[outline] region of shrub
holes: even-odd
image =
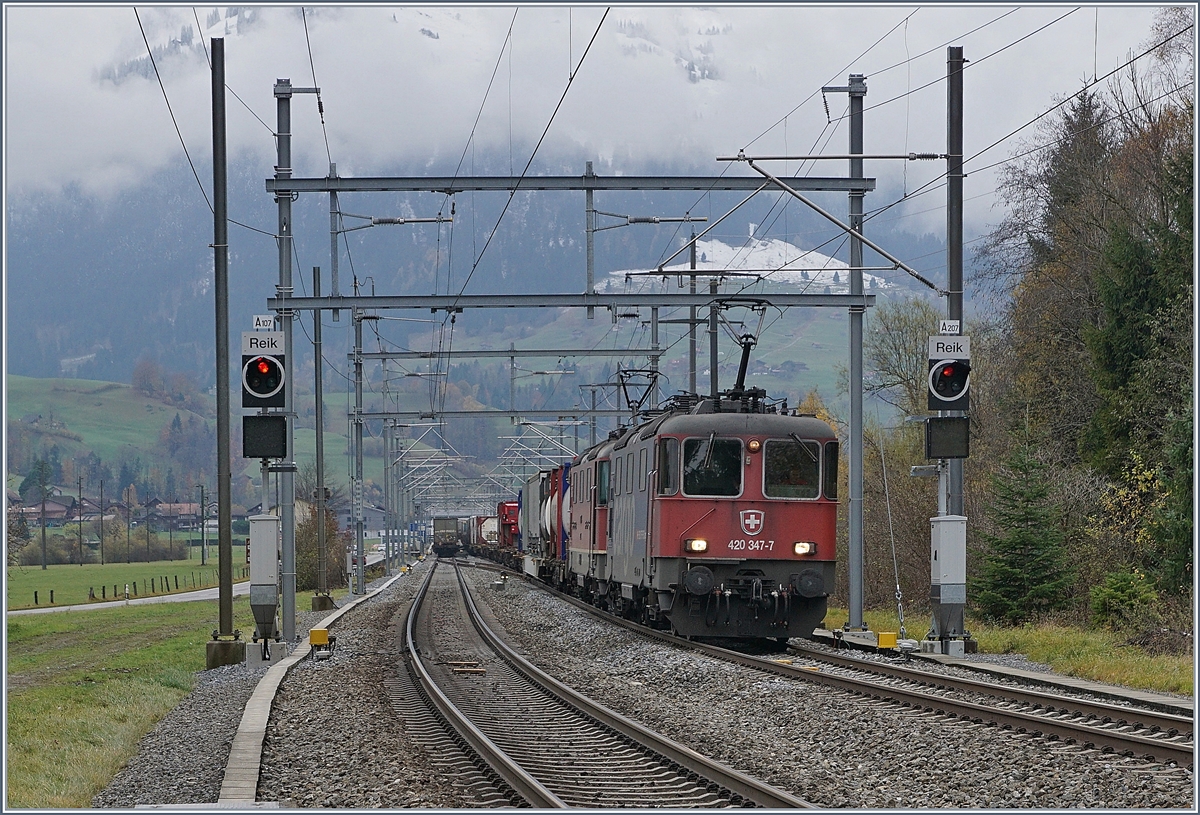
[[[1015,624],[1035,620],[1066,605],[1071,578],[1071,569],[1065,554],[1063,532],[1058,511],[1050,499],[1045,466],[1034,458],[1031,444],[1027,441],[1017,444],[993,478],[987,514],[997,530],[996,534],[981,533],[980,537],[987,546],[979,572],[972,581],[975,610],[987,620]]]
[[[1135,572],[1116,572],[1108,574],[1103,584],[1092,587],[1090,597],[1093,625],[1116,629],[1143,622],[1152,614],[1152,607],[1158,600],[1158,596],[1151,583],[1143,573]]]

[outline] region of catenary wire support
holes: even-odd
[[[749,167],[762,175],[781,189],[836,225],[852,237],[858,239],[882,256],[893,263],[893,268],[901,269],[926,286],[944,297],[948,293],[931,282],[914,269],[863,235],[799,193],[783,181],[756,164],[755,161],[763,160],[757,157],[749,157],[740,152],[736,157],[717,157],[718,161],[746,161]]]

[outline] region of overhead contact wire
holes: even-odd
[[[158,69],[141,20],[140,15],[135,6],[134,11],[147,52],[166,105],[187,160],[210,212],[214,211],[213,206],[199,178],[198,173],[190,156],[168,97],[165,87]]]

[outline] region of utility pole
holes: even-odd
[[[337,242],[339,231],[339,222],[340,214],[337,191],[332,189],[329,191],[330,211],[331,265],[331,292],[333,296],[339,295],[339,254]],[[331,181],[337,177],[336,163],[330,163],[329,176]],[[332,313],[335,322],[340,321],[340,310],[334,309]]]
[[[947,216],[947,318],[958,321],[958,334],[962,335],[963,301],[963,70],[965,61],[962,46],[952,46],[947,49]],[[963,496],[963,458],[949,459],[948,472],[948,495],[947,508],[950,515],[965,516]],[[953,411],[949,415],[962,416],[962,411]]]
[[[596,218],[594,204],[594,191],[589,187],[585,192],[585,221],[586,243],[586,294],[594,294],[594,236],[596,224]],[[593,164],[590,160],[585,163],[585,181],[594,178]],[[587,307],[587,319],[594,319],[594,308]]]
[[[286,376],[284,381],[287,459],[278,466],[279,473],[281,534],[281,617],[283,640],[289,643],[295,642],[295,598],[295,462],[294,457],[295,401],[294,376]],[[292,176],[291,126],[290,105],[292,96],[297,93],[318,93],[318,88],[293,87],[287,78],[275,81],[274,94],[277,101],[277,154],[275,178],[276,183],[289,181]],[[284,302],[293,296],[292,273],[293,228],[290,193],[276,191],[277,215],[277,244],[279,257],[277,295]],[[293,360],[293,310],[283,305],[277,311],[284,336],[284,356]]]
[[[696,334],[697,310],[694,305],[689,308],[689,325],[688,329],[689,341],[689,369],[688,392],[695,395],[697,386],[696,379],[697,349]],[[689,293],[693,295],[696,293],[696,274],[697,262],[696,233],[692,227],[690,238],[690,268],[692,272],[690,279]]]
[[[355,398],[354,418],[355,476],[354,496],[355,550],[358,562],[353,571],[354,594],[365,594],[364,551],[365,547],[364,534],[364,509],[365,493],[363,481],[363,423],[362,412],[363,402],[362,323],[364,316],[359,308],[353,308],[351,312],[354,326],[354,376]]]
[[[104,533],[103,529],[104,509],[103,492],[104,482],[102,478],[100,481],[99,514],[99,539],[100,545],[99,549],[100,559],[100,564],[104,566]]]
[[[406,469],[403,445],[397,439],[397,456],[395,477],[397,488],[398,514],[398,525],[400,532],[400,546],[397,555],[397,565],[407,567],[411,548],[411,534],[408,527],[411,517],[411,497],[405,481]]]
[[[200,552],[201,566],[206,565],[206,535],[207,505],[205,502],[205,489],[203,485],[196,485],[200,489],[201,541],[201,548]],[[262,512],[266,511],[265,502]]]
[[[516,357],[515,354],[509,357],[510,367],[510,389],[509,412],[515,411],[515,388],[516,368],[515,361]],[[510,341],[510,351],[515,351],[515,343]],[[514,417],[511,422],[516,423],[516,419]]]
[[[862,366],[865,307],[852,305],[849,309],[850,349],[850,461],[849,476],[850,502],[849,508],[850,602],[848,628],[866,630],[862,619],[863,603],[863,459],[862,436],[863,431]],[[853,74],[849,76],[850,130],[850,153],[857,156],[863,154],[863,102],[867,89],[863,75]],[[850,293],[857,296],[863,294],[863,255],[861,239],[852,233],[850,240]],[[850,191],[850,227],[860,235],[863,225],[863,191]],[[863,179],[863,159],[853,157],[850,161],[850,178]]]
[[[229,371],[227,181],[224,39],[211,38],[212,86],[214,209],[214,268],[216,356],[217,460],[219,591],[218,596],[219,625],[216,636],[207,644],[206,663],[208,668],[242,662],[245,656],[245,647],[234,630],[233,609],[231,518],[230,405]],[[149,524],[147,524],[147,543],[149,547]]]
[[[403,537],[402,500],[401,489],[401,467],[400,460],[402,448],[401,436],[398,425],[393,421],[391,458],[392,464],[391,480],[392,498],[393,525],[390,537],[389,562],[389,571],[398,570],[401,565],[401,552]]]
[[[311,602],[312,611],[323,611],[332,609],[333,603],[328,590],[327,567],[328,562],[325,515],[326,508],[325,497],[323,427],[324,420],[323,399],[322,309],[315,309],[313,342],[314,352],[314,372],[316,445],[316,490],[315,501],[317,524],[317,590]],[[321,285],[320,267],[313,267],[313,296],[319,296]],[[331,174],[335,171],[331,164]],[[336,250],[336,233],[334,238]]]
[[[596,443],[597,428],[596,421],[596,386],[592,385],[590,388],[591,403],[590,427],[590,443],[589,447],[594,447]]]
[[[713,400],[718,400],[718,306],[715,299],[710,307],[709,322],[710,348],[710,392]],[[716,296],[718,287],[718,280],[715,276],[710,279],[710,294]]]
[[[381,533],[381,538],[384,550],[385,575],[390,576],[391,572],[390,553],[392,518],[392,496],[391,477],[392,467],[391,463],[392,433],[392,422],[385,421],[383,426],[384,440],[383,483],[382,481],[384,504],[384,521]],[[386,361],[384,361],[384,371],[383,378],[385,389],[387,380],[386,369]],[[386,389],[383,403],[386,403]]]
[[[80,559],[79,564],[82,568],[84,562],[83,531],[83,495],[82,490],[83,478],[79,475],[78,480],[79,504],[79,553]]]
[[[40,513],[41,541],[41,569],[47,570],[47,549],[45,508],[46,500],[46,492],[49,485],[49,477],[47,471],[49,465],[47,461],[44,459],[38,463],[39,471]]]
[[[649,400],[651,408],[657,408],[659,403],[659,396],[658,377],[660,356],[659,351],[659,307],[651,307],[651,344],[650,367],[652,372],[650,386],[651,391]]]
[[[849,308],[849,333],[850,355],[849,388],[850,412],[849,440],[848,573],[848,620],[844,627],[848,630],[866,630],[862,620],[863,602],[863,500],[862,401],[862,353],[865,306],[852,304]],[[851,295],[861,296],[863,292],[862,228],[864,191],[852,184],[863,179],[863,103],[867,90],[864,75],[850,73],[847,87],[822,87],[822,93],[843,92],[848,94],[850,114],[849,149],[849,174],[852,185],[849,193],[850,261],[849,278]]]

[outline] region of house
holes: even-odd
[[[74,511],[76,507],[76,499],[60,496],[48,496],[45,501],[45,513],[46,525],[50,527],[61,526],[67,521],[75,518]],[[19,510],[20,515],[26,519],[27,524],[32,526],[41,522],[43,502],[37,501],[29,506],[23,507]]]
[[[147,503],[146,508],[156,528],[169,529],[193,529],[197,527],[201,516],[199,502],[164,502],[157,499]]]
[[[385,512],[382,508],[370,505],[364,503],[363,512],[364,530],[382,529],[384,525]],[[341,528],[348,529],[354,529],[355,523],[352,506],[342,507],[339,516]]]

